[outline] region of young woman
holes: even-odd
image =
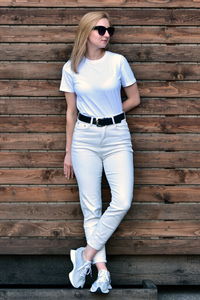
[[[67,134],[66,153],[64,161],[64,173],[67,179],[73,178],[73,174],[75,174],[79,189],[80,203],[84,218],[84,228],[87,242],[86,246],[70,251],[70,255],[73,265],[73,269],[69,275],[70,282],[75,288],[84,287],[86,275],[91,272],[91,263],[95,264],[98,270],[98,278],[92,285],[90,292],[108,293],[111,288],[110,273],[106,266],[106,258],[105,245],[131,206],[134,180],[133,173],[133,152],[130,133],[124,113],[140,104],[140,99],[135,77],[126,59],[123,55],[111,52],[105,49],[115,29],[110,24],[109,14],[98,11],[85,14],[80,21],[73,48],[71,58],[63,65],[60,90],[64,92],[67,103],[66,122],[67,120],[66,130]],[[101,181],[103,168],[111,190],[112,199],[106,211],[102,214]],[[122,103],[120,90],[123,86],[127,99]]]

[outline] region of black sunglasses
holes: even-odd
[[[106,29],[111,37],[114,33],[115,29],[114,27],[109,27],[107,28],[103,26],[96,26],[92,28],[94,29],[92,30],[97,30],[99,35],[103,36],[106,32]]]

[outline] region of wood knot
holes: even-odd
[[[53,230],[52,234],[56,237],[60,236],[60,231],[57,230]]]
[[[178,79],[179,80],[183,80],[184,78],[184,74],[178,72],[174,72],[173,75],[173,79],[177,80]]]
[[[177,74],[177,79],[179,80],[183,80],[184,79],[184,75],[180,73]]]

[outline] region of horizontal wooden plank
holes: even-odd
[[[74,202],[79,201],[78,198],[79,196],[78,189],[77,185],[73,185],[41,186],[6,186],[0,185],[0,202],[59,202],[63,201],[68,202]],[[103,190],[103,194],[105,197],[108,193],[108,188],[104,188]]]
[[[145,82],[143,81],[138,83],[139,87],[140,93],[141,96],[150,97],[198,97],[199,95],[200,89],[199,82],[179,82],[175,81],[167,82]]]
[[[176,134],[140,133],[133,133],[132,136],[132,142],[134,150],[153,151],[199,151],[199,142],[200,138],[199,134]],[[66,138],[65,133],[1,133],[0,138],[0,149],[3,150],[54,150],[60,150],[64,151]]]
[[[61,117],[53,116],[39,116],[35,117],[31,116],[25,117],[22,116],[18,117],[6,117],[2,116],[0,119],[0,131],[3,132],[9,132],[7,131],[14,132],[63,132],[63,134],[66,130],[66,123],[65,116],[59,116]]]
[[[82,220],[83,217],[79,203],[64,203],[60,204],[50,203],[40,203],[36,204],[30,203],[23,203],[19,204],[13,203],[9,203],[7,204],[1,203],[0,220],[65,220]],[[200,204],[160,204],[162,203],[153,204],[133,203],[130,209],[124,218],[124,220],[139,220],[150,221],[155,220],[156,222],[160,220],[175,220],[173,221],[182,220],[200,220]],[[103,205],[103,211],[108,207],[108,203]],[[110,201],[110,198],[105,200]]]
[[[64,177],[63,168],[58,169],[54,168],[50,168],[46,169],[42,168],[37,168],[19,169],[15,168],[13,169],[0,169],[0,184],[68,184],[75,184],[76,180],[74,179],[76,178],[68,180]],[[181,184],[200,185],[200,169],[155,169],[147,168],[139,169],[135,168],[135,184],[142,184],[140,185],[149,184],[163,184],[167,185],[171,184],[174,185]]]
[[[119,261],[119,255],[161,255],[159,254],[166,255],[185,255],[187,254],[192,255],[196,255],[200,253],[200,244],[199,239],[185,239],[181,238],[177,239],[173,238],[173,239],[168,238],[162,239],[163,238],[155,239],[119,239],[112,237],[107,243],[107,247],[106,247],[108,255],[117,255]],[[0,239],[0,254],[9,255],[37,255],[48,255],[64,255],[69,254],[70,248],[77,248],[85,245],[85,240],[76,238],[76,239],[69,238],[71,239],[46,238],[42,238],[38,239],[33,237],[20,239],[19,237],[14,237],[6,239]],[[162,283],[166,285],[166,281]],[[141,263],[139,268],[141,270]],[[155,256],[153,260],[155,262]],[[190,270],[191,273],[191,267]]]
[[[200,152],[152,152],[148,152],[144,151],[146,152],[135,152],[134,157],[135,166],[140,168],[142,167],[146,168],[151,167],[163,168],[161,167],[170,168],[199,168],[200,166]]]
[[[113,237],[124,238],[122,239],[141,237],[151,238],[154,237],[200,237],[200,221],[144,221],[124,220],[119,226],[113,235]],[[82,221],[67,221],[69,220],[61,221],[32,221],[0,221],[0,237],[64,237],[73,238],[77,237],[82,238],[84,237],[83,226]]]
[[[108,260],[108,267],[111,271],[112,284],[114,288],[121,286],[123,289],[136,287],[140,289],[144,278],[150,280],[159,285],[165,285],[165,290],[167,289],[168,293],[174,291],[175,286],[180,285],[177,289],[181,291],[181,295],[187,296],[188,290],[193,291],[199,291],[199,262],[200,260],[199,255],[146,255],[146,256],[138,254],[139,255],[111,255]],[[67,274],[72,270],[72,265],[69,257],[64,251],[62,256],[53,254],[47,255],[5,255],[0,257],[0,265],[1,269],[6,271],[1,272],[1,288],[10,287],[11,289],[24,286],[30,288],[30,286],[38,287],[42,290],[42,287],[47,287],[52,289],[56,287],[66,287]],[[93,273],[93,278],[87,277],[86,290],[88,290],[96,275]],[[49,248],[56,249],[55,238],[52,243],[49,243]],[[111,292],[108,297],[105,294],[97,298],[110,299]],[[12,272],[12,286],[10,280],[10,275]],[[198,285],[190,288],[188,285]],[[124,246],[129,248],[130,243]],[[69,246],[66,251],[69,255]],[[33,237],[31,241],[37,241]],[[78,290],[72,289],[77,292],[82,290]],[[166,284],[174,286],[170,286],[166,287]],[[126,299],[124,296],[120,299]],[[145,300],[151,300],[146,297]],[[28,239],[24,239],[26,243]],[[72,242],[77,244],[75,240]],[[73,244],[71,248],[75,248]],[[83,297],[80,299],[88,299]],[[136,300],[138,298],[132,298]]]
[[[113,25],[142,25],[189,25],[200,25],[199,12],[197,9],[170,9],[136,9],[132,8],[132,9],[127,8],[121,11],[121,8],[111,9],[107,8],[107,12],[109,13]],[[0,24],[5,25],[9,24],[10,25],[14,24],[25,25],[45,25],[43,24],[52,25],[77,25],[84,14],[90,11],[85,9],[79,8],[80,9],[68,8],[66,11],[62,8],[47,8],[49,9],[43,8],[39,9],[35,8],[29,8],[28,10],[25,8],[1,8]],[[99,11],[96,8],[92,11]]]
[[[136,45],[133,43],[131,44],[116,44],[109,46],[111,51],[121,53],[126,56],[129,61],[142,61],[146,62],[150,61],[180,62],[190,62],[195,61],[199,62],[199,45],[190,45],[184,44],[174,45],[170,44],[164,45],[147,45],[149,44]]]
[[[39,42],[37,43],[44,42],[50,42],[48,43],[57,42],[61,42],[61,43],[65,42],[72,43],[74,39],[76,30],[76,26],[68,26],[67,31],[65,26],[22,26],[14,26],[10,25],[12,26],[1,26],[0,29],[0,42],[8,43],[9,42],[13,43],[14,42]]]
[[[117,43],[164,43],[168,44],[175,43],[200,43],[200,27],[192,28],[194,27],[186,27],[154,26],[150,26],[134,27],[130,26],[128,27],[124,26],[121,28],[116,28],[116,34],[112,38],[112,42]]]
[[[134,132],[132,141],[133,143],[133,148],[136,150],[164,150],[168,151],[183,150],[183,151],[190,150],[199,151],[199,138],[200,138],[198,134],[141,134],[135,133]]]
[[[48,62],[50,63],[42,62],[7,62],[3,63],[2,61],[0,68],[0,78],[5,79],[55,79],[59,80],[61,77],[61,72],[63,65],[62,61],[58,63],[56,62]]]
[[[0,96],[14,96],[12,95],[21,96],[61,96],[61,92],[59,92],[59,89],[60,81],[54,80],[11,80],[13,81],[5,80],[1,80],[0,83],[0,90],[1,88]]]
[[[181,202],[184,203],[200,202],[199,191],[199,186],[186,186],[182,185],[178,186],[163,186],[159,185],[149,186],[138,186],[136,185],[134,189],[134,202],[158,202],[173,203],[177,203]],[[12,188],[15,190],[14,186],[10,189],[12,190]]]
[[[2,114],[48,114],[57,115],[66,113],[66,102],[64,96],[60,97],[53,97],[49,98],[43,97],[29,97],[31,98],[23,97],[0,97],[0,110]],[[129,115],[145,114],[146,115],[150,114],[157,115],[155,114],[170,115],[196,115],[200,114],[200,98],[142,98],[139,106],[126,113]]]
[[[130,63],[137,80],[143,80],[141,79],[150,80],[199,80],[200,76],[200,64],[187,63]],[[50,63],[42,62],[2,62],[0,66],[0,79],[54,79],[61,80],[61,71],[64,63],[58,63],[48,62]]]
[[[166,45],[153,45],[143,44],[138,45],[133,43],[129,44],[110,44],[109,49],[114,52],[120,53],[126,56],[129,61],[148,62],[182,62],[199,62],[199,45],[190,45],[184,44],[174,45],[170,44]],[[69,59],[69,55],[72,49],[72,44],[50,43],[46,44],[37,42],[39,43],[15,43],[15,45],[5,43],[1,44],[0,53],[1,61],[57,61],[65,61]]]
[[[143,152],[135,151],[134,156],[134,165],[139,168],[200,168],[200,152],[157,152]],[[65,154],[65,151],[47,152],[32,152],[28,151],[12,152],[5,152],[0,152],[0,167],[15,167],[19,168],[34,167],[63,167],[63,163]]]
[[[41,134],[35,133],[26,133],[28,134],[20,133],[1,133],[0,138],[0,149],[3,150],[7,149],[14,150],[12,149],[19,150],[23,149],[36,150],[42,149],[45,150],[64,150],[65,148],[66,142],[66,137],[65,133],[50,133],[52,134],[45,133]]]
[[[132,116],[128,116],[127,119],[130,131],[132,132],[151,133],[199,133],[200,123],[200,117],[173,117],[169,116],[159,117],[154,117],[148,116],[142,117]],[[20,117],[14,116],[9,117],[7,116],[2,116],[0,119],[0,132],[42,132],[54,132],[65,133],[66,129],[66,121],[65,116],[18,116]]]
[[[65,114],[66,112],[66,101],[64,97],[64,96],[60,97],[54,97],[50,98],[42,97],[35,97],[37,98],[31,97],[30,98],[24,97],[12,97],[14,98],[6,97],[1,97],[0,100],[0,108],[1,114],[57,114],[55,115],[61,114]],[[191,107],[193,103],[195,107],[195,105],[192,101],[191,105]],[[197,103],[198,105],[198,100]],[[188,104],[191,102],[187,103]]]
[[[27,0],[25,0],[22,2],[18,0],[2,0],[1,5],[2,7],[6,6],[17,7],[139,7],[143,8],[150,7],[154,7],[158,8],[165,7],[165,8],[176,7],[178,8],[183,7],[194,8],[192,7],[200,8],[200,3],[196,0],[179,0],[159,1],[159,2],[152,0],[134,0],[136,1],[129,0],[123,3],[121,0],[117,0],[114,2],[111,0],[104,0],[100,2],[96,0],[82,0],[78,2],[75,0],[68,0],[66,3],[66,0],[41,0],[38,2]]]
[[[193,98],[189,99],[185,98],[163,98],[165,99],[159,98],[142,98],[139,106],[128,112],[128,114],[146,114],[144,115],[152,114],[157,115],[155,114],[173,115],[177,115],[181,114],[186,115],[195,115],[200,113],[200,98]],[[1,104],[1,99],[0,102]]]
[[[198,27],[195,28],[191,27],[170,27],[156,26],[128,27],[124,26],[121,28],[116,27],[116,34],[112,38],[112,43],[165,43],[169,44],[174,43],[200,43],[200,28]],[[5,25],[0,27],[0,42],[6,43],[27,42],[34,42],[42,43],[40,42],[57,43],[72,43],[74,39],[77,28],[77,26],[69,26],[66,31],[66,26],[51,26],[53,25],[45,26],[26,26],[22,25],[18,26],[14,25],[7,26]]]
[[[171,63],[166,63],[130,63],[130,64],[135,75],[138,80],[153,80],[151,79],[158,80],[199,80],[200,76],[200,64],[196,64],[190,63],[186,64],[182,63]]]
[[[60,80],[0,80],[0,96],[60,96],[64,93],[59,91]],[[177,81],[161,82],[153,81],[143,82],[138,82],[139,92],[142,97],[199,97],[200,89],[199,82]]]
[[[36,203],[41,202],[59,202],[63,201],[68,202],[74,202],[79,201],[79,196],[78,189],[77,185],[66,185],[32,186],[16,186],[12,185],[8,186],[0,185],[0,202],[32,202]],[[199,191],[199,186],[179,185],[181,186],[164,186],[160,185],[144,186],[146,185],[140,186],[135,185],[134,190],[134,196],[133,201],[134,203],[139,202],[143,203],[147,202],[166,203],[185,203],[200,202]],[[110,201],[111,197],[110,190],[107,185],[102,185],[102,196],[103,202]]]
[[[152,117],[148,116],[144,117],[133,117],[135,116],[127,118],[128,124],[131,132],[142,132],[173,133],[184,133],[188,132],[193,133],[198,133],[199,131],[200,122],[200,118],[196,117],[167,117],[169,116],[161,117]]]
[[[70,53],[72,49],[72,45],[58,44],[45,44],[39,43],[33,44],[21,43],[15,44],[15,50],[13,49],[13,45],[4,43],[6,44],[1,44],[0,52],[1,60],[10,61],[17,61],[15,60],[22,61],[26,60],[25,61],[29,60],[34,61],[57,61],[61,61],[69,59],[69,53]],[[33,54],[34,51],[34,56]]]

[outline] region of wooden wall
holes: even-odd
[[[69,254],[69,249],[83,244],[82,216],[80,211],[76,181],[64,179],[63,164],[65,145],[65,99],[59,89],[62,66],[69,57],[77,24],[84,13],[95,10],[104,10],[109,12],[116,28],[116,33],[110,46],[110,50],[125,55],[133,68],[137,79],[142,101],[139,107],[128,114],[128,121],[135,151],[135,198],[131,209],[108,244],[108,254],[145,254],[200,254],[200,136],[199,132],[200,126],[200,45],[200,1],[194,0],[154,1],[148,0],[134,1],[106,0],[102,1],[48,0],[29,1],[1,0],[0,5],[0,113],[0,254]],[[109,189],[104,179],[103,191],[105,206],[109,199]]]

